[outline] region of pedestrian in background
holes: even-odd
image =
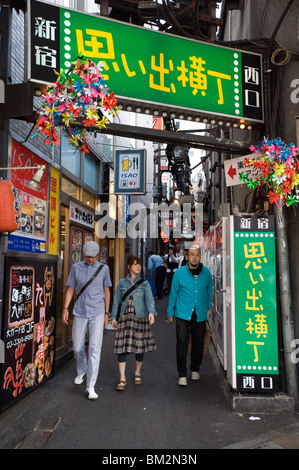
[[[134,353],[136,358],[134,381],[135,385],[142,385],[141,369],[145,353],[155,350],[157,348],[150,327],[154,323],[156,314],[155,307],[155,303],[150,285],[147,280],[141,279],[142,261],[140,258],[133,255],[129,255],[127,262],[129,273],[127,277],[120,280],[115,293],[111,314],[111,325],[117,329],[115,338],[114,353],[117,353],[120,378],[116,388],[119,391],[123,391],[127,385],[126,374],[126,364],[127,354]]]
[[[86,374],[86,393],[89,399],[97,399],[98,396],[94,389],[97,380],[100,362],[103,332],[108,323],[110,300],[110,289],[111,283],[109,270],[108,266],[98,262],[99,246],[96,242],[90,241],[85,244],[83,249],[84,261],[76,262],[71,269],[66,284],[68,288],[66,292],[62,317],[63,323],[68,324],[69,316],[68,308],[74,294],[79,295],[74,305],[73,312],[74,317],[73,322],[72,335],[74,355],[77,363],[77,375],[74,381],[75,384],[82,384]],[[88,358],[87,360],[85,349],[85,343],[87,331],[89,332]]]
[[[179,267],[186,265],[188,262],[188,249],[184,248],[183,248],[182,252],[183,254],[180,258],[179,263]]]
[[[149,251],[148,254],[148,270],[150,271],[151,275],[154,280],[156,290],[158,298],[162,299],[163,297],[163,288],[165,279],[166,269],[165,265],[164,265],[162,257],[159,255],[155,255],[153,251]]]
[[[175,248],[175,253],[177,257],[179,257],[183,256],[183,249],[182,251],[181,247],[179,243],[176,243]]]
[[[168,254],[165,255],[164,260],[165,258],[166,268],[166,273],[167,285],[170,292],[173,276],[174,274],[178,268],[179,258],[175,253],[175,248],[173,245],[169,245],[168,250]]]
[[[212,275],[209,269],[200,262],[200,251],[198,247],[193,247],[188,250],[188,264],[180,268],[174,273],[167,311],[170,322],[175,315],[176,319],[176,347],[177,369],[179,377],[178,384],[183,386],[187,384],[187,371],[186,364],[190,332],[192,340],[191,361],[191,379],[196,380],[200,378],[199,370],[202,362],[204,339],[206,327],[207,313],[211,305],[213,288]]]

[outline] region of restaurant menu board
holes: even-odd
[[[35,260],[6,257],[5,275],[6,283],[5,289],[6,295],[4,310],[4,320],[2,326],[2,340],[4,344],[4,361],[1,365],[1,378],[0,403],[2,411],[54,375],[55,353],[56,294],[56,262],[44,260]]]

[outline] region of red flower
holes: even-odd
[[[113,90],[109,95],[105,95],[103,101],[103,106],[105,110],[106,111],[111,110],[109,111],[113,111],[113,107],[114,109],[117,105],[117,98],[116,100]]]
[[[276,191],[269,191],[268,195],[267,195],[271,204],[276,203],[277,203],[277,200],[278,202],[280,196],[279,195]]]
[[[80,151],[84,154],[85,154],[89,153],[90,149],[90,147],[88,143],[86,142],[85,141],[84,145],[80,146]]]
[[[84,126],[87,127],[92,126],[96,124],[96,119],[94,118],[90,119],[83,120]]]

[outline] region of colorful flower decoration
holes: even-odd
[[[58,76],[57,80],[48,89],[46,94],[42,95],[43,101],[41,106],[37,112],[39,115],[36,124],[37,131],[46,136],[45,143],[51,146],[56,145],[59,141],[57,132],[58,126],[63,123],[70,133],[69,143],[78,148],[84,153],[88,153],[90,148],[86,140],[88,127],[90,132],[94,132],[95,128],[101,129],[106,127],[110,122],[109,118],[118,115],[117,101],[113,92],[108,89],[101,74],[102,68],[102,63],[95,64],[92,61],[81,56],[76,59],[71,65],[70,69],[66,71],[61,68],[60,73],[54,71]],[[84,127],[75,127],[75,120],[81,117]],[[76,81],[75,74],[79,77]]]
[[[245,171],[239,174],[240,181],[253,189],[259,188],[264,183],[269,190],[267,195],[270,203],[274,203],[279,207],[278,203],[281,201],[289,207],[292,205],[297,206],[299,202],[299,164],[297,156],[297,149],[294,144],[287,145],[279,138],[271,140],[265,138],[259,142],[257,147],[251,145],[250,150],[257,156],[251,159],[245,158],[243,162],[244,166],[255,170],[253,176],[248,176]]]

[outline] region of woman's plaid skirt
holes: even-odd
[[[132,295],[130,295],[126,308],[122,316],[120,316],[115,337],[114,353],[119,354],[129,353],[140,354],[146,353],[157,349],[153,335],[150,329],[148,317],[138,318],[136,314]]]

